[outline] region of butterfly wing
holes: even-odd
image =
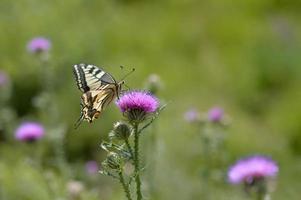
[[[88,64],[78,64],[73,66],[73,73],[74,73],[78,88],[84,93],[91,90],[100,90],[102,86],[109,84],[116,84],[115,80],[111,75],[100,68],[94,65]]]
[[[102,90],[98,91],[95,91],[95,95],[94,97],[93,104],[93,108],[101,114],[101,113],[114,99],[117,95],[116,86],[114,85],[105,85]],[[93,97],[93,93],[94,91],[92,91],[92,95]],[[96,118],[99,116],[98,114]]]
[[[75,126],[76,129],[83,120],[90,122],[99,117],[102,112],[108,104],[109,105],[113,100],[117,96],[118,96],[121,89],[121,85],[124,83],[116,83],[115,79],[111,75],[95,65],[79,64],[73,66],[73,70],[76,80],[78,88],[83,92],[81,99],[81,115]]]

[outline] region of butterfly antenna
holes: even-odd
[[[135,71],[135,68],[131,68],[133,69],[130,71],[121,78],[121,80],[123,80],[128,76]],[[123,66],[120,66],[121,69],[123,69]]]
[[[124,82],[124,86],[128,89],[130,89],[130,87],[126,84]]]

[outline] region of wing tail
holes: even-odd
[[[84,115],[82,112],[79,118],[75,124],[74,125],[74,129],[77,129],[80,125],[84,119]]]

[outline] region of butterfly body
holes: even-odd
[[[81,115],[76,125],[76,127],[80,124],[83,119],[91,123],[100,116],[105,108],[117,97],[119,97],[123,83],[123,81],[117,83],[114,78],[109,74],[98,67],[94,65],[79,64],[73,66],[73,70],[76,80],[78,88],[83,92],[81,99]]]

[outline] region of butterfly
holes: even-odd
[[[76,123],[74,128],[77,128],[81,123],[84,119],[90,123],[92,122],[100,116],[105,108],[117,97],[118,99],[122,88],[123,83],[124,85],[124,81],[117,82],[113,77],[113,76],[106,72],[102,69],[94,65],[80,63],[82,64],[77,64],[73,66],[73,70],[78,88],[82,91],[81,102],[81,113],[80,117]]]

